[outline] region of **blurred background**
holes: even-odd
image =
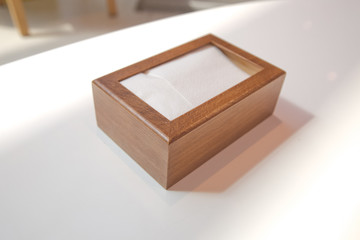
[[[0,0],[0,36],[1,40],[0,51],[0,65],[4,64],[51,49],[82,40],[124,28],[185,13],[244,1],[245,0],[130,0]],[[16,20],[14,15],[19,14],[25,25],[25,30],[16,25]]]

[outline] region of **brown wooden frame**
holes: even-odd
[[[164,151],[163,155],[168,157],[160,163],[155,160],[154,166],[162,166],[166,162],[167,166],[162,168],[164,172],[159,174],[159,169],[149,171],[146,165],[147,161],[144,157],[147,153],[143,153],[140,160],[136,159],[138,153],[136,149],[125,150],[141,165],[163,186],[167,188],[172,185],[212,156],[267,117],[273,112],[285,75],[284,71],[261,59],[213,35],[210,34],[174,48],[104,76],[93,81],[94,95],[102,95],[102,99],[109,97],[126,109],[128,113],[133,116],[155,134],[152,138],[159,138],[167,144],[167,150],[161,143],[153,148],[159,148],[158,152]],[[162,115],[121,84],[120,81],[181,56],[208,44],[212,44],[220,49],[232,60],[250,74],[250,77],[236,85],[177,118],[171,121]],[[218,131],[222,123],[214,123],[220,119],[228,121],[235,116],[239,120],[244,122],[242,127],[237,127],[235,123],[231,126],[224,127],[226,131],[231,131],[231,127],[238,133],[228,138],[218,135],[215,142],[224,139],[224,143],[215,144],[210,140],[208,144],[212,144],[214,149],[210,150],[204,148],[200,150],[194,149],[192,153],[186,154],[180,153],[182,148],[189,148],[188,144],[190,136],[207,135],[206,131]],[[114,127],[106,127],[110,122],[105,121],[98,123],[102,113],[97,111],[98,125],[121,146],[130,145],[113,131]],[[178,163],[192,159],[200,152],[209,151],[201,156],[193,163],[186,165],[188,163]],[[244,114],[250,114],[248,119],[235,115],[231,117],[233,111],[244,111]],[[252,113],[259,104],[265,106],[257,113]],[[98,103],[99,109],[105,106]],[[209,130],[203,130],[208,126]],[[138,144],[133,141],[131,144]],[[100,100],[104,102],[109,100]],[[224,114],[218,117],[222,113]]]
[[[128,110],[140,118],[155,132],[164,138],[164,140],[170,143],[184,135],[201,124],[257,90],[271,81],[284,73],[284,71],[247,52],[236,47],[211,34],[205,36],[139,62],[107,75],[95,80],[94,83],[104,89],[114,98],[128,107]],[[251,65],[251,63],[255,64],[263,68],[263,69],[233,87],[177,118],[171,121],[159,113],[129,90],[118,82],[128,78],[138,73],[143,72],[178,57],[204,46],[208,44],[212,44],[229,54],[237,55],[237,57],[243,58],[246,63]]]

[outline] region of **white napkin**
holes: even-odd
[[[178,117],[230,88],[249,77],[249,74],[243,71],[233,63],[215,46],[206,46],[151,69],[144,73],[140,73],[122,81],[120,83],[168,119],[172,120]]]

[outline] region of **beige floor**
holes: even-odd
[[[25,0],[24,5],[31,35],[27,37],[21,37],[13,26],[8,10],[5,6],[0,6],[0,65],[4,64],[48,50],[85,39],[139,24],[179,14],[179,12],[153,11],[136,11],[137,4],[137,0],[116,0],[118,13],[116,17],[107,16],[106,0]]]

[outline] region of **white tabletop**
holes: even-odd
[[[321,1],[268,1],[250,2],[188,14],[130,28],[63,47],[8,64],[0,67],[0,239],[243,239],[360,239],[360,29],[360,1]],[[208,33],[212,33],[286,70],[288,74],[274,115],[199,168],[168,191],[159,185],[96,126],[90,81],[103,75]]]

